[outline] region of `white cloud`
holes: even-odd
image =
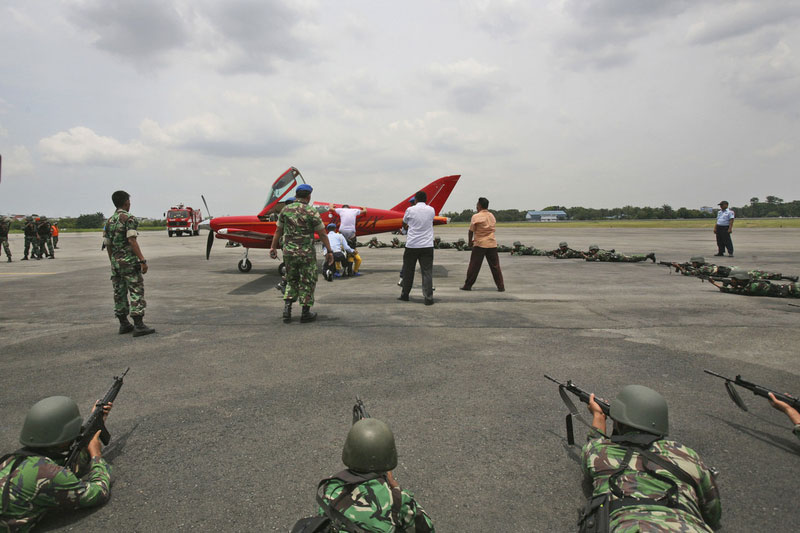
[[[26,176],[34,174],[34,163],[30,151],[24,146],[17,145],[11,148],[9,152],[3,154],[2,163],[2,173],[4,177]]]
[[[748,35],[768,27],[789,25],[800,16],[800,4],[760,0],[756,2],[751,2],[727,4],[723,3],[707,11],[703,19],[691,25],[687,35],[687,40],[693,44],[708,44]]]
[[[87,127],[74,127],[65,132],[60,132],[50,137],[41,139],[38,147],[45,161],[56,164],[75,165],[126,166],[146,153],[146,148],[138,141],[127,144],[122,143],[116,139],[99,135]]]
[[[775,144],[758,150],[757,149],[756,155],[766,158],[775,158],[794,151],[794,146],[786,141],[780,141]]]
[[[463,113],[479,113],[489,106],[500,94],[503,87],[498,74],[499,68],[481,63],[472,58],[448,64],[433,63],[428,69],[431,81],[437,90],[443,89],[447,91],[450,103]]]

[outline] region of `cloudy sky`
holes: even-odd
[[[263,204],[269,184],[289,166],[297,166],[315,188],[314,199],[388,208],[434,178],[457,173],[463,175],[445,210],[472,208],[478,195],[488,196],[495,208],[539,208],[553,204],[594,207],[670,204],[674,207],[712,205],[724,197],[736,205],[771,194],[791,201],[800,197],[800,1],[669,0],[439,0],[393,2],[378,0],[7,0],[0,5],[0,152],[3,158],[0,213],[42,213],[58,216],[111,211],[110,193],[122,187],[133,195],[133,213],[156,217],[176,201],[196,206],[204,193],[214,215],[255,213]]]

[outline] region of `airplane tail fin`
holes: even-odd
[[[433,207],[438,216],[445,203],[461,176],[459,175],[454,175],[441,178],[430,183],[420,190],[425,192],[427,196],[427,205]],[[412,205],[410,202],[416,192],[408,196],[390,210],[394,211],[403,212]]]

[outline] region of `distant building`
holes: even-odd
[[[713,213],[715,209],[715,208],[708,206],[702,206],[704,207],[700,207],[699,211],[705,213]]]
[[[565,220],[569,217],[566,212],[561,210],[541,211],[537,211],[528,211],[526,215],[526,221],[535,222],[555,222],[561,220]]]

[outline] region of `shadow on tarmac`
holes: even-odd
[[[741,425],[719,417],[707,413],[706,416],[717,420],[736,430],[767,444],[774,447],[791,454],[800,455],[800,445],[789,439],[773,435],[769,433]],[[787,427],[786,432],[790,431]]]

